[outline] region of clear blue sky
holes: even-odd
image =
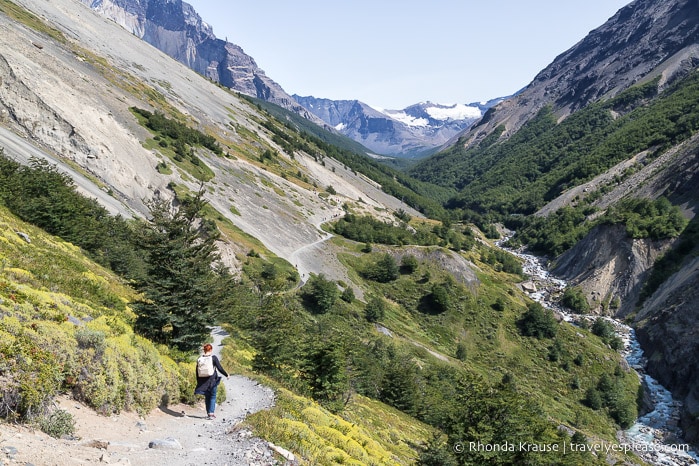
[[[287,93],[339,100],[357,99],[375,107],[398,110],[422,101],[447,104],[476,102],[511,94],[525,86],[558,55],[568,49],[612,16],[631,0],[360,0],[344,1],[322,0],[186,0],[212,28],[217,37],[241,46],[271,78],[282,86]]]

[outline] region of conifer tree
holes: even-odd
[[[340,293],[335,282],[326,278],[324,274],[318,275],[312,274],[302,290],[303,297],[313,312],[319,314],[324,314],[331,310]]]
[[[206,203],[203,198],[203,189],[198,194],[175,207],[164,201],[154,201],[149,204],[151,218],[141,233],[141,244],[145,252],[148,276],[137,286],[143,293],[143,299],[135,303],[137,331],[158,342],[174,346],[184,351],[195,349],[204,341],[209,332],[208,327],[215,323],[212,296],[216,296],[217,276],[215,270],[221,272],[220,268],[214,268],[220,257],[214,244],[219,234],[214,225],[204,220],[198,215]]]

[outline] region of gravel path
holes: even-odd
[[[223,379],[227,394],[227,401],[217,407],[217,420],[207,420],[203,400],[194,406],[178,405],[159,408],[143,419],[134,413],[123,413],[106,417],[99,414],[67,397],[58,400],[59,406],[72,414],[76,420],[76,439],[55,439],[26,427],[0,424],[0,464],[32,464],[36,466],[67,466],[98,462],[119,464],[151,466],[157,465],[178,466],[200,465],[234,466],[294,464],[273,451],[274,446],[261,439],[253,437],[251,432],[238,425],[249,414],[272,407],[274,403],[274,395],[271,389],[242,376],[232,375],[227,379]],[[218,326],[212,330],[214,354],[220,355],[221,341],[228,335]]]

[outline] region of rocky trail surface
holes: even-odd
[[[274,406],[274,395],[272,390],[242,376],[231,375],[221,381],[226,387],[227,400],[217,407],[216,420],[207,420],[203,400],[193,406],[181,404],[161,407],[143,418],[134,413],[122,413],[104,417],[66,396],[56,401],[59,406],[73,415],[76,422],[75,438],[55,439],[39,431],[23,426],[0,424],[0,465],[66,466],[98,463],[110,464],[154,466],[158,465],[177,466],[201,465],[234,466],[258,466],[295,464],[293,457],[287,452],[255,436],[239,424],[247,415]],[[220,355],[221,341],[228,335],[218,327],[212,330],[214,353]]]

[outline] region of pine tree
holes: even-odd
[[[214,244],[219,235],[214,225],[203,220],[198,214],[206,203],[203,199],[203,189],[195,197],[187,200],[177,207],[172,207],[168,202],[154,201],[149,204],[151,218],[141,233],[141,244],[145,252],[147,267],[146,279],[137,286],[143,293],[143,299],[135,303],[136,327],[139,332],[155,341],[174,346],[184,351],[194,350],[204,341],[209,332],[208,327],[214,323],[214,303],[211,297],[216,295],[217,277],[213,266],[221,259]]]
[[[380,297],[375,295],[371,295],[365,307],[365,317],[367,321],[372,322],[376,322],[383,319],[385,315],[387,306],[385,301]]]

